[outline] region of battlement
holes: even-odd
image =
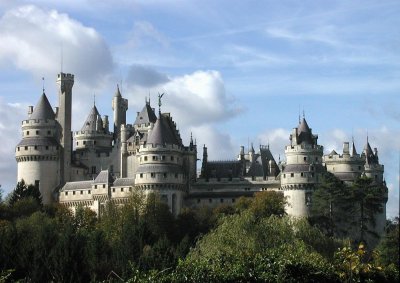
[[[360,157],[359,155],[352,156],[347,154],[336,154],[334,155],[324,155],[323,158],[324,162],[361,162],[362,164],[363,160]]]
[[[63,79],[74,80],[74,75],[69,73],[61,73],[63,72],[59,73],[57,76],[58,81],[59,80]]]

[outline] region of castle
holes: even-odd
[[[350,183],[362,175],[370,177],[378,184],[386,187],[383,177],[384,167],[379,162],[377,149],[372,150],[368,141],[361,155],[357,153],[354,143],[344,142],[342,155],[334,151],[326,155],[323,154],[323,146],[318,144],[318,136],[313,133],[304,116],[293,130],[289,138],[290,143],[285,147],[286,161],[277,163],[268,146],[260,146],[256,151],[252,144],[247,153],[242,145],[236,160],[230,161],[213,161],[208,159],[207,146],[203,146],[200,174],[197,174],[198,147],[191,137],[189,145],[184,145],[177,127],[170,114],[161,112],[161,96],[159,96],[159,110],[157,114],[148,100],[131,125],[125,120],[129,102],[123,98],[118,87],[112,99],[112,107],[114,116],[112,133],[108,116],[102,117],[94,104],[80,131],[71,132],[73,74],[60,73],[57,77],[57,83],[59,87],[59,106],[53,110],[44,92],[35,107],[30,106],[28,110],[28,118],[22,122],[23,138],[16,147],[16,158],[18,165],[18,181],[23,179],[28,184],[34,184],[39,187],[44,203],[58,202],[74,210],[79,206],[87,206],[100,215],[107,201],[122,204],[127,202],[133,190],[141,190],[145,192],[157,192],[162,200],[168,204],[172,213],[176,215],[185,207],[215,206],[223,203],[232,205],[240,196],[252,196],[255,192],[267,190],[281,191],[288,199],[287,214],[295,216],[307,216],[309,213],[313,190],[321,182],[321,174],[327,171],[331,172],[344,182]],[[383,231],[386,215],[384,203],[384,211],[377,216],[377,231]]]

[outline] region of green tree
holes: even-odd
[[[285,215],[285,206],[287,203],[287,201],[283,194],[284,193],[273,191],[264,191],[256,193],[251,201],[249,208],[250,210],[256,218],[261,218],[268,217],[272,215],[281,216]]]
[[[400,240],[399,221],[399,217],[396,217],[395,219],[387,221],[386,229],[385,234],[382,238],[376,249],[377,253],[378,253],[377,258],[378,263],[383,266],[387,266],[391,265],[399,270],[400,264],[400,257],[399,259],[400,252],[399,247],[400,249]]]
[[[354,218],[353,222],[355,227],[359,227],[357,230],[359,234],[357,237],[359,242],[365,242],[367,234],[371,235],[376,238],[379,236],[374,231],[376,215],[382,212],[384,203],[384,187],[375,183],[371,178],[365,177],[361,177],[356,179],[351,188],[352,200],[354,204],[352,211]]]
[[[9,205],[12,206],[18,201],[22,199],[30,197],[37,201],[40,206],[42,204],[42,200],[40,192],[38,187],[34,185],[26,185],[25,181],[21,179],[21,181],[17,183],[16,187],[11,194],[9,200]]]
[[[350,191],[348,187],[332,173],[328,172],[325,172],[322,177],[321,184],[316,189],[313,194],[313,197],[311,209],[311,214],[309,218],[310,223],[317,227],[327,235],[330,236],[349,236],[347,234],[350,216],[349,211],[353,204]]]

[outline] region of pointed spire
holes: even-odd
[[[55,119],[55,115],[51,106],[44,92],[43,93],[34,109],[32,114],[29,119],[40,120]]]
[[[256,152],[255,151],[253,145],[253,143],[251,143],[251,147],[249,152],[252,153]]]
[[[93,97],[93,105],[95,108],[96,104],[96,96],[94,92]]]
[[[354,141],[354,137],[352,137],[352,143],[351,156],[353,156],[357,155],[357,151],[356,150]]]
[[[42,77],[42,85],[43,95],[45,92],[45,79],[46,78]]]
[[[114,96],[117,97],[122,97],[119,86],[119,84],[117,84],[117,89]]]

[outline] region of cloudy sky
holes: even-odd
[[[118,83],[124,96],[129,99],[128,120],[131,124],[148,96],[155,107],[157,93],[165,93],[162,112],[171,112],[181,131],[183,140],[187,142],[192,131],[199,145],[208,144],[210,159],[233,159],[241,146],[269,144],[276,158],[284,158],[283,149],[292,128],[297,126],[299,113],[303,113],[327,152],[333,149],[341,151],[342,141],[351,141],[353,136],[360,152],[366,143],[367,132],[372,147],[378,148],[381,163],[385,164],[385,176],[389,188],[388,217],[398,215],[399,207],[400,106],[400,5],[399,1],[252,1],[128,0],[112,1],[84,0],[80,1],[48,0],[26,1],[0,0],[0,131],[3,145],[0,149],[0,184],[7,193],[16,183],[16,164],[13,150],[20,138],[20,121],[27,117],[27,107],[36,103],[42,91],[42,76],[48,98],[54,108],[57,104],[56,74],[61,71],[74,73],[76,78],[73,93],[73,128],[78,129],[92,106],[94,95],[100,113],[112,117],[111,100]]]

